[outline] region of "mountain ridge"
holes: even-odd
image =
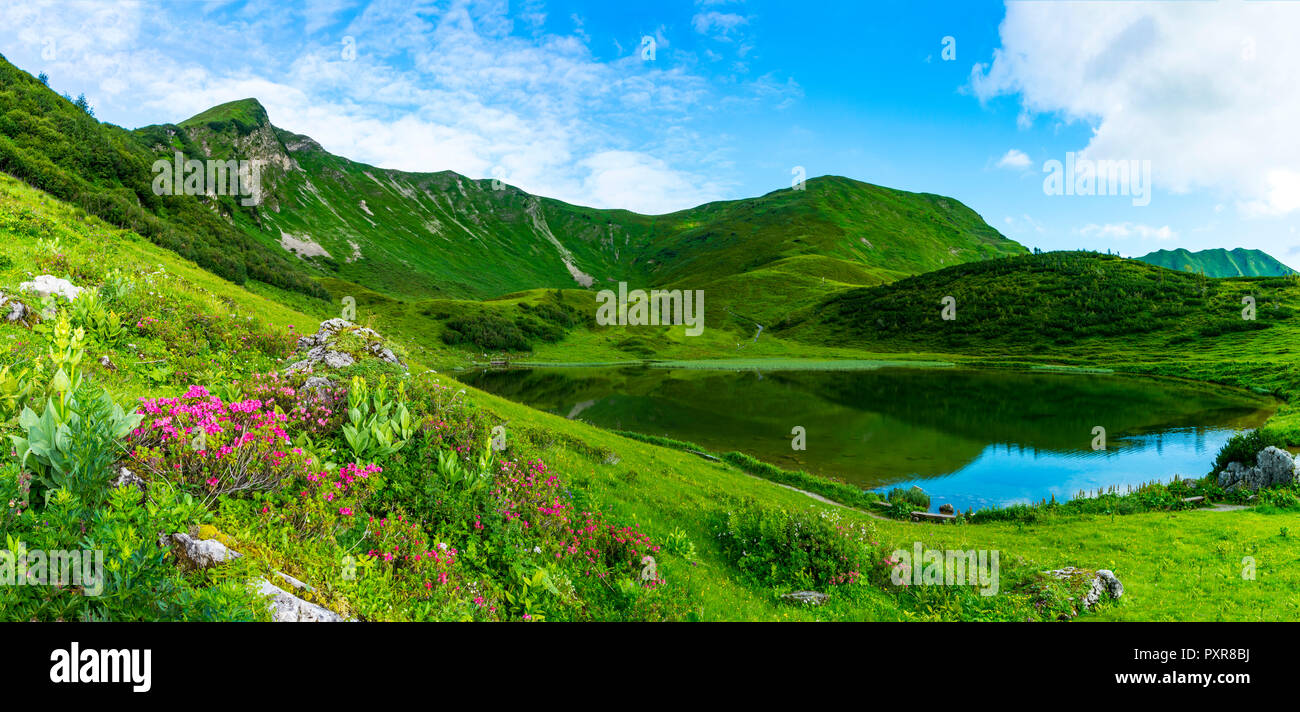
[[[843,274],[842,261],[868,268],[867,285],[950,264],[1028,252],[1000,234],[959,201],[944,196],[900,191],[836,176],[814,177],[800,187],[776,190],[759,197],[716,201],[660,215],[645,215],[622,209],[594,208],[532,194],[500,181],[470,178],[452,171],[412,172],[381,168],[332,154],[308,136],[274,126],[257,99],[243,99],[214,107],[179,123],[211,158],[248,152],[249,135],[273,131],[283,152],[258,156],[283,169],[267,177],[272,210],[263,221],[244,220],[246,230],[315,252],[310,261],[342,278],[400,297],[492,298],[529,288],[589,288],[621,281],[700,288],[800,256],[814,256],[827,273]],[[405,271],[435,274],[439,279],[419,284],[405,283],[391,276]],[[419,264],[422,256],[436,257],[439,265]],[[485,275],[482,264],[503,267]],[[385,240],[373,239],[381,223]]]
[[[472,179],[450,171],[414,173],[379,168],[331,154],[311,137],[277,127],[255,97],[219,104],[178,123],[151,125],[129,130],[99,121],[22,70],[0,58],[0,169],[76,204],[117,226],[131,228],[237,284],[251,279],[314,297],[339,299],[324,286],[348,290],[352,284],[407,302],[429,299],[489,299],[530,289],[598,289],[624,281],[641,286],[713,290],[712,304],[748,314],[770,311],[792,297],[802,302],[846,285],[871,285],[954,264],[1028,253],[954,198],[896,190],[840,177],[820,177],[758,197],[712,202],[659,216],[574,205],[489,179]],[[244,205],[240,197],[204,190],[194,195],[155,195],[151,167],[178,154],[185,160],[262,160],[260,205]],[[771,295],[773,285],[784,289],[797,282],[799,294]]]
[[[1296,274],[1294,270],[1270,255],[1258,249],[1236,248],[1232,249],[1216,248],[1192,252],[1183,247],[1172,250],[1158,250],[1134,259],[1158,266],[1185,272],[1201,273],[1213,278],[1281,276]]]

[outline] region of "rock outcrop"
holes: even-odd
[[[1226,489],[1244,488],[1254,491],[1267,487],[1284,485],[1300,480],[1300,464],[1286,451],[1270,445],[1257,455],[1255,467],[1248,467],[1240,462],[1231,462],[1218,473],[1218,485]]]
[[[273,622],[344,622],[344,618],[329,609],[296,596],[264,578],[257,578],[248,584],[260,597],[266,598]],[[169,541],[174,554],[181,565],[191,570],[203,569],[243,557],[217,538],[197,539],[183,532],[162,537],[160,543],[166,545]],[[276,571],[275,575],[294,589],[309,592],[315,591],[310,586],[289,575]]]
[[[815,591],[804,590],[785,594],[780,597],[784,600],[814,606],[822,605],[830,598],[827,594]]]
[[[0,293],[0,319],[7,323],[29,327],[41,321],[39,315],[25,303]]]
[[[31,292],[42,298],[53,295],[61,296],[70,301],[74,301],[83,290],[65,279],[58,278],[48,274],[35,277],[32,281],[20,283],[20,290],[27,292]]]
[[[1066,567],[1061,569],[1044,572],[1048,576],[1063,581],[1073,586],[1081,585],[1082,593],[1079,598],[1078,602],[1082,610],[1088,610],[1098,603],[1104,595],[1116,600],[1122,597],[1124,590],[1123,585],[1111,570],[1104,569],[1096,570],[1081,569],[1074,567]]]
[[[355,364],[359,359],[371,358],[405,367],[392,350],[386,347],[383,338],[373,330],[339,318],[322,321],[317,333],[299,338],[296,353],[302,357],[288,368],[288,373],[305,372],[314,372],[319,369],[339,369]]]
[[[273,621],[278,622],[344,622],[343,618],[336,613],[328,609],[301,599],[274,585],[265,579],[258,579],[251,584],[257,594],[267,599]]]
[[[219,541],[212,539],[196,539],[185,533],[171,534],[172,549],[178,561],[188,569],[203,569],[242,557],[239,553],[232,550]]]

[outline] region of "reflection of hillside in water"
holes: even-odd
[[[580,418],[597,425],[692,441],[715,451],[739,450],[786,468],[807,470],[871,486],[903,479],[945,476],[971,465],[989,446],[1010,448],[1033,460],[1035,453],[1088,453],[1094,425],[1105,426],[1112,450],[1136,446],[1123,437],[1182,428],[1254,426],[1267,415],[1256,397],[1178,382],[1105,376],[909,369],[833,372],[818,371],[769,373],[673,370],[646,368],[496,370],[461,375],[466,383],[558,415]],[[808,435],[808,450],[791,450],[791,428],[803,425]]]
[[[1264,421],[1270,402],[1247,393],[1224,390],[1186,382],[1101,375],[977,371],[952,369],[910,370],[895,369],[852,373],[842,372],[820,374],[793,372],[778,374],[830,402],[872,410],[912,424],[939,429],[949,434],[992,443],[1008,443],[1052,451],[1089,450],[1094,426],[1103,426],[1111,438],[1210,425],[1222,428],[1255,427]]]

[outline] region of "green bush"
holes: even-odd
[[[869,542],[874,536],[874,528],[869,524],[850,524],[839,519],[836,513],[790,512],[779,508],[762,506],[753,500],[746,500],[726,513],[717,525],[719,543],[724,557],[747,578],[761,585],[778,588],[815,589],[858,581],[873,564]]]
[[[83,501],[66,488],[51,491],[48,506],[38,512],[29,509],[6,525],[0,553],[0,608],[6,620],[81,621],[205,620],[218,621],[267,619],[266,609],[244,583],[248,565],[237,562],[221,569],[222,580],[208,579],[198,573],[188,579],[175,564],[168,549],[158,547],[158,533],[185,531],[190,525],[209,516],[202,506],[166,487],[152,488],[148,505],[142,504],[139,490],[126,486],[107,491],[103,505]],[[0,491],[13,488],[14,469],[0,471]],[[51,565],[56,556],[66,562],[74,554],[77,564],[63,571]],[[19,570],[27,570],[27,579],[19,583],[14,577]]]
[[[126,414],[105,391],[86,382],[75,388],[61,370],[55,385],[61,392],[58,398],[47,401],[44,411],[40,416],[27,407],[18,418],[24,435],[10,435],[21,468],[31,469],[35,476],[37,501],[41,501],[40,493],[65,487],[89,507],[98,504],[111,477],[111,467],[124,453],[121,442],[142,419],[140,414]]]
[[[888,495],[888,500],[892,503],[902,503],[914,506],[921,511],[928,511],[930,506],[930,498],[928,494],[918,487],[904,488],[893,488]]]
[[[1218,472],[1231,462],[1239,462],[1248,467],[1254,467],[1257,463],[1257,456],[1260,451],[1270,446],[1285,448],[1286,442],[1282,435],[1266,428],[1260,428],[1255,430],[1234,434],[1225,445],[1221,448],[1216,456],[1214,471]]]
[[[442,338],[447,345],[471,344],[481,349],[491,351],[531,351],[531,345],[525,335],[514,322],[492,313],[487,313],[472,317],[457,317],[446,322]]]

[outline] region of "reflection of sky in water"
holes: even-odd
[[[1109,439],[1106,451],[1037,451],[1015,445],[996,444],[986,447],[977,459],[966,466],[947,475],[897,482],[877,491],[885,492],[895,487],[908,488],[917,484],[931,496],[931,511],[937,511],[940,504],[949,503],[961,510],[1037,502],[1053,496],[1059,501],[1073,499],[1081,490],[1090,493],[1116,485],[1122,493],[1129,486],[1151,481],[1157,477],[1167,482],[1177,475],[1186,478],[1199,478],[1210,470],[1214,456],[1234,431],[1225,429],[1187,428],[1167,430],[1161,433]]]

